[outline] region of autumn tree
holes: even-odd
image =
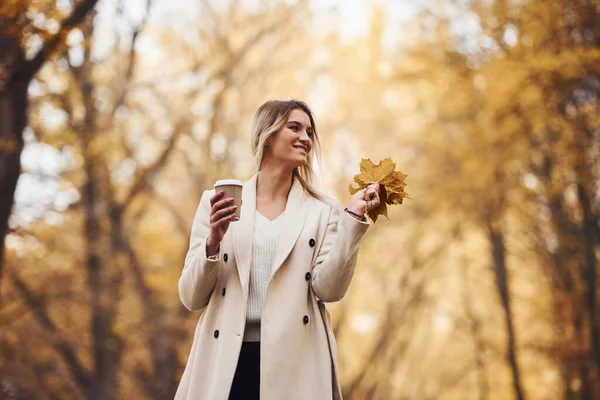
[[[221,174],[229,175],[239,155],[229,143],[244,139],[239,125],[245,115],[232,113],[232,108],[246,106],[236,94],[250,77],[271,72],[259,60],[281,45],[276,35],[287,36],[306,11],[304,3],[278,4],[252,12],[234,7],[221,9],[209,2],[202,3],[202,25],[193,24],[195,41],[181,40],[176,33],[152,19],[151,1],[137,18],[124,6],[108,6],[90,14],[84,24],[70,32],[67,49],[55,52],[55,61],[46,65],[33,80],[29,101],[29,123],[24,133],[29,145],[57,149],[67,160],[57,179],[65,190],[76,194],[64,208],[56,209],[53,203],[33,223],[21,220],[22,210],[15,211],[16,228],[9,234],[13,244],[33,240],[53,256],[32,267],[32,257],[14,251],[8,259],[8,298],[22,310],[27,309],[26,318],[11,319],[13,305],[7,305],[4,324],[10,332],[0,344],[3,353],[2,384],[26,397],[31,392],[38,398],[77,398],[102,399],[126,397],[173,398],[185,360],[184,349],[191,337],[195,316],[182,307],[175,292],[192,217],[201,193]],[[115,31],[111,47],[102,55],[93,44],[99,41],[100,12],[111,13],[129,29]],[[160,49],[167,44],[171,55],[170,71],[163,67],[159,72],[137,47],[144,39]],[[58,226],[44,224],[45,213],[61,216]],[[37,371],[41,378],[32,385],[30,371]],[[37,274],[44,276],[52,285],[40,285]],[[60,231],[64,244],[59,246],[53,239]],[[10,351],[17,346],[28,349],[18,353]],[[229,31],[226,37],[219,31],[226,25]],[[26,176],[35,175],[36,171],[25,171]],[[66,267],[56,271],[56,262]],[[38,353],[28,346],[40,346]],[[16,334],[30,329],[26,336]],[[47,123],[52,117],[58,124]],[[51,337],[46,344],[41,337]]]
[[[1,278],[4,250],[4,241],[8,227],[8,221],[12,208],[16,186],[20,171],[20,158],[23,147],[23,132],[27,124],[27,89],[29,84],[45,62],[60,48],[67,33],[81,22],[95,6],[98,0],[83,0],[74,4],[68,16],[64,17],[65,10],[59,10],[53,5],[46,15],[47,5],[32,1],[5,1],[0,7],[0,113],[3,117],[0,129],[0,190],[3,194],[0,198],[0,276]],[[28,55],[27,43],[34,43],[39,49]],[[43,23],[35,22],[32,16],[42,16]]]

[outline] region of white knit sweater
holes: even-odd
[[[275,255],[275,252],[283,214],[280,215],[272,221],[270,221],[256,210],[255,212],[255,224],[253,250],[249,284],[249,296],[247,305],[246,326],[243,340],[249,342],[255,342],[260,341],[260,325],[263,301],[266,293],[269,282]]]

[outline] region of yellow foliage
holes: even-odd
[[[349,190],[352,195],[365,188],[370,184],[376,182],[380,183],[380,196],[381,202],[379,206],[369,211],[368,215],[375,223],[379,215],[384,215],[387,219],[387,204],[391,205],[402,204],[404,198],[410,198],[404,190],[406,184],[404,179],[408,176],[395,170],[396,165],[390,158],[386,158],[376,165],[369,159],[362,159],[360,166],[361,173],[354,176],[353,183],[349,185]],[[358,186],[358,188],[353,187],[355,182]]]

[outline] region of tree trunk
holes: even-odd
[[[93,94],[94,85],[91,79],[93,64],[90,59],[90,46],[85,46],[84,61],[80,67],[71,67],[73,74],[79,85],[85,113],[84,120],[75,128],[81,134],[81,147],[83,159],[83,169],[86,179],[82,192],[84,215],[84,228],[87,281],[91,297],[90,310],[90,322],[92,365],[91,383],[86,393],[88,400],[112,400],[117,398],[118,390],[118,376],[122,354],[125,346],[124,341],[115,330],[115,321],[117,317],[117,308],[121,298],[120,293],[123,283],[122,262],[111,238],[112,232],[105,222],[111,212],[111,202],[107,200],[111,193],[109,175],[101,155],[94,151],[97,128],[97,117]],[[92,12],[86,24],[81,27],[86,44],[91,41],[94,28],[92,22],[95,13]]]
[[[21,72],[20,67],[25,63],[23,51],[13,37],[0,31],[0,60],[2,61],[0,75],[0,194],[0,253],[0,282],[2,277],[2,268],[4,257],[4,248],[5,238],[8,232],[8,222],[13,205],[15,192],[21,168],[20,159],[23,146],[22,132],[26,125],[27,91],[29,81]]]
[[[473,358],[476,366],[477,396],[478,400],[486,400],[489,396],[489,385],[487,381],[487,369],[485,363],[485,344],[481,330],[481,324],[476,315],[473,306],[473,301],[468,279],[468,260],[464,244],[464,240],[461,232],[454,240],[460,240],[463,245],[461,253],[462,255],[462,265],[460,266],[461,280],[463,285],[462,290],[462,301],[468,321],[470,333],[473,341]]]
[[[507,357],[511,370],[513,381],[513,386],[516,400],[521,400],[525,399],[522,387],[516,352],[516,338],[511,308],[508,286],[508,271],[506,265],[506,259],[503,232],[498,228],[494,227],[490,217],[487,222],[488,236],[492,250],[492,258],[497,287],[501,300],[507,332]]]
[[[587,318],[586,325],[587,331],[585,336],[589,337],[589,379],[592,383],[591,394],[595,397],[600,396],[600,385],[598,381],[600,374],[600,326],[598,317],[597,294],[598,277],[596,249],[600,241],[600,227],[598,223],[599,219],[595,212],[592,202],[596,178],[593,173],[593,165],[588,161],[588,155],[594,135],[584,118],[579,118],[576,123],[577,134],[574,147],[579,156],[573,159],[573,169],[575,173],[579,207],[582,214],[582,221],[578,231],[577,250],[581,276],[585,294],[582,299],[584,314]]]
[[[24,52],[19,43],[19,39],[12,36],[4,27],[4,21],[0,21],[0,77],[0,194],[0,259],[0,280],[2,276],[2,268],[4,257],[4,244],[8,229],[8,222],[12,209],[17,182],[20,174],[20,158],[23,147],[23,140],[22,133],[27,124],[27,92],[28,86],[34,76],[52,53],[57,49],[69,30],[78,25],[95,6],[98,0],[83,0],[75,8],[72,14],[64,20],[59,31],[47,40],[41,50],[30,60],[25,60]]]
[[[597,398],[596,395],[600,395],[600,389],[596,378],[600,372],[600,345],[599,341],[600,329],[598,318],[597,295],[597,262],[595,252],[596,244],[600,239],[600,234],[598,234],[598,226],[584,184],[580,181],[577,185],[580,205],[583,213],[582,229],[583,241],[579,244],[583,247],[582,256],[580,260],[581,266],[581,272],[585,287],[585,298],[583,299],[585,306],[587,312],[583,313],[588,319],[586,325],[588,329],[587,336],[589,336],[590,346],[590,363],[593,368],[588,368],[589,378],[592,384],[590,396]]]

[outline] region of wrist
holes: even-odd
[[[362,211],[358,208],[350,206],[349,208],[348,206],[346,210],[352,213],[360,216],[364,216],[364,215],[366,211]]]
[[[217,254],[219,250],[220,244],[212,239],[211,237],[208,237],[206,241],[206,254],[208,257],[213,256]]]
[[[343,210],[346,212],[350,215],[357,220],[364,222],[366,222],[366,218],[363,213],[363,215],[362,215],[348,208],[347,208]]]

